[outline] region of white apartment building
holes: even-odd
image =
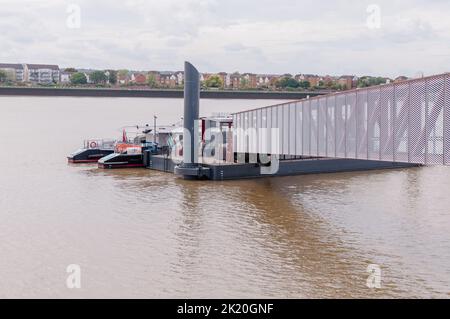
[[[7,79],[10,81],[17,82],[23,82],[26,80],[25,77],[25,69],[23,64],[4,64],[0,63],[0,70],[4,71],[7,75]]]
[[[60,82],[65,84],[70,83],[70,81],[71,73],[67,72],[61,72],[60,75]]]
[[[60,68],[56,65],[32,64],[26,64],[27,78],[29,82],[46,84],[54,82],[55,83],[60,83]]]

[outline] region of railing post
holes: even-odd
[[[334,113],[335,129],[335,134],[334,139],[335,139],[334,143],[335,143],[334,147],[335,151],[335,157],[337,158],[338,153],[337,150],[337,100],[338,100],[336,96],[335,97]]]
[[[300,111],[302,115],[302,140],[301,138],[302,145],[301,143],[302,147],[302,156],[304,156],[304,129],[305,125],[303,124],[305,124],[304,113],[304,106],[303,108],[304,101],[302,101],[301,104]]]
[[[444,94],[443,116],[443,165],[447,165],[448,147],[447,145],[448,141],[448,137],[447,135],[449,131],[448,114],[448,104],[447,83],[448,73],[444,74],[444,90],[443,94]]]
[[[426,80],[425,85],[425,165],[427,165],[429,156],[428,155],[428,138],[429,116],[428,112],[429,108],[429,100],[428,102],[429,96],[428,92],[429,88],[429,82],[430,81]]]
[[[349,94],[345,93],[345,102],[344,119],[344,157],[347,158],[347,115],[348,99],[348,95]]]
[[[297,141],[298,137],[297,132],[297,101],[294,105],[294,118],[295,116],[294,123],[294,134],[295,138],[294,142],[295,144],[294,149],[295,157],[299,156],[298,155],[297,148]]]
[[[284,114],[284,105],[282,105],[278,107],[281,108],[281,149],[283,154],[286,155],[286,153],[284,149],[284,143],[285,145],[284,136],[284,127],[283,127],[285,122],[284,119],[285,115]],[[289,126],[288,127],[289,129]],[[289,143],[289,140],[288,141]]]
[[[382,111],[381,107],[382,105],[381,100],[382,102],[381,92],[382,90],[380,86],[379,91],[378,107],[379,113],[379,147],[379,156],[380,162],[382,159],[382,120],[381,122],[382,116],[381,117]]]
[[[312,150],[312,144],[313,146],[312,139],[312,104],[310,99],[308,99],[309,101],[309,155],[311,158],[313,153]]]
[[[355,94],[355,110],[354,108],[355,115],[354,113],[355,119],[355,159],[358,159],[359,155],[358,152],[359,146],[359,142],[358,135],[359,137],[358,122],[359,118],[358,105],[358,91],[356,91]]]
[[[408,86],[408,99],[407,118],[407,126],[408,124],[407,131],[408,136],[407,143],[408,163],[411,163],[411,150],[413,149],[411,146],[411,115],[410,117],[411,111],[411,83],[409,83]]]
[[[328,97],[325,97],[325,130],[326,128],[325,137],[325,152],[327,158],[328,156]]]
[[[392,115],[392,140],[393,158],[393,162],[396,162],[396,152],[395,148],[396,136],[396,116],[397,110],[396,89],[396,85],[394,84],[393,96]]]
[[[320,130],[319,132],[320,126],[320,121],[321,115],[320,117],[321,111],[320,99],[316,99],[317,107],[317,131],[316,135],[317,141],[317,157],[319,157],[320,153],[320,142],[319,144],[320,138]]]
[[[367,148],[367,160],[369,160],[370,156],[369,157],[370,152],[369,147],[369,122],[370,118],[369,111],[369,89],[367,89],[366,92],[366,130]]]

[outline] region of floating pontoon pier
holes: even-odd
[[[202,179],[219,180],[327,173],[382,169],[402,168],[434,163],[440,158],[443,164],[450,163],[450,151],[445,158],[444,123],[442,114],[448,106],[447,91],[448,75],[423,79],[421,96],[411,95],[411,88],[417,86],[418,82],[389,85],[334,94],[237,113],[231,117],[199,118],[200,91],[199,86],[199,73],[192,64],[185,62],[185,99],[183,141],[172,148],[171,154],[153,155],[149,152],[144,153],[144,167],[160,171],[174,173],[186,179]],[[416,159],[413,155],[423,153],[430,155],[431,162]],[[413,106],[422,112],[423,120],[413,113]],[[411,146],[411,139],[418,136],[422,139]],[[433,90],[427,91],[428,84],[433,84]]]

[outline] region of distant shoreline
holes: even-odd
[[[12,87],[0,87],[0,96],[34,96],[57,97],[111,97],[134,98],[183,98],[184,94],[182,90],[169,90],[159,89],[152,90],[122,89],[86,88],[34,88]],[[330,92],[288,92],[266,91],[212,91],[201,91],[201,98],[208,99],[272,99],[297,100],[305,98],[309,96],[311,97],[325,94]]]

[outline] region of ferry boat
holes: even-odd
[[[123,140],[127,142],[116,143],[113,153],[100,159],[98,163],[99,168],[107,169],[124,168],[132,168],[145,167],[144,152],[149,152],[155,155],[164,154],[169,152],[172,132],[177,126],[160,126],[156,128],[156,137],[154,132],[155,128],[151,129],[148,125],[139,133],[136,136],[133,140],[128,140],[125,132]],[[139,131],[143,127],[136,126]]]
[[[89,139],[84,141],[83,148],[80,149],[71,154],[68,158],[68,162],[76,164],[87,163],[96,163],[100,159],[104,157],[114,153],[114,148],[117,141],[112,139]]]
[[[110,139],[89,139],[84,141],[83,148],[80,149],[71,154],[68,158],[68,162],[76,164],[87,163],[97,163],[101,159],[109,155],[112,155],[116,152],[118,143],[129,144],[134,144],[128,140],[126,128],[123,128],[122,137],[122,143],[118,140]],[[136,133],[135,143],[141,144],[139,138],[143,136]],[[133,126],[133,128],[141,129],[139,126]],[[148,124],[144,127],[148,128]]]
[[[138,145],[138,144],[121,143],[117,143],[115,149],[114,153],[100,159],[98,163],[99,168],[109,169],[120,168],[131,168],[144,167],[143,156],[143,150],[149,147],[156,148],[156,145],[148,143]]]

